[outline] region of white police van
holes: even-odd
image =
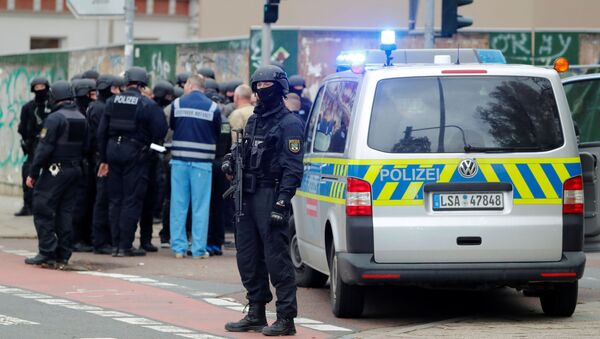
[[[356,317],[362,314],[365,286],[389,284],[435,287],[514,287],[539,296],[545,315],[571,316],[577,304],[578,281],[584,273],[582,172],[573,123],[557,71],[529,66],[484,63],[504,59],[495,50],[397,50],[387,53],[376,51],[345,53],[338,59],[347,70],[328,76],[320,87],[307,123],[303,181],[293,201],[293,217],[290,221],[291,253],[299,286],[323,286],[330,277],[330,298],[334,315],[341,317]]]

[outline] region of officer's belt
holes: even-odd
[[[114,137],[110,137],[119,144],[125,141],[126,142],[130,142],[138,146],[142,147],[146,147],[147,145],[144,143],[134,138],[123,136],[112,136]]]
[[[50,161],[49,161],[47,166],[44,167],[47,169],[53,165],[59,166],[61,168],[69,168],[80,167],[81,165],[81,161],[79,160],[70,160],[56,161],[52,160]]]

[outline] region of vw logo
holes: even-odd
[[[475,160],[473,159],[464,159],[459,163],[458,167],[458,171],[461,176],[465,178],[471,178],[475,176],[478,172],[478,166]]]

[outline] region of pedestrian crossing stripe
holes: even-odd
[[[513,203],[526,205],[541,204],[562,204],[563,183],[568,179],[582,174],[579,158],[487,158],[475,159],[480,169],[473,178],[464,178],[457,171],[458,164],[464,159],[409,159],[387,160],[354,160],[334,158],[305,158],[306,170],[302,184],[298,191],[298,195],[340,204],[345,203],[346,177],[355,177],[371,183],[373,204],[377,206],[403,205],[414,206],[423,205],[423,187],[428,183],[457,183],[506,182],[513,185]],[[323,176],[332,180],[320,180]]]

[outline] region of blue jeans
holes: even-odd
[[[178,160],[171,160],[171,190],[170,213],[170,222],[171,248],[174,253],[186,254],[188,247],[188,241],[185,227],[188,208],[191,200],[192,214],[192,256],[201,256],[205,254],[207,239],[208,226],[211,191],[212,165],[210,162],[189,162]]]

